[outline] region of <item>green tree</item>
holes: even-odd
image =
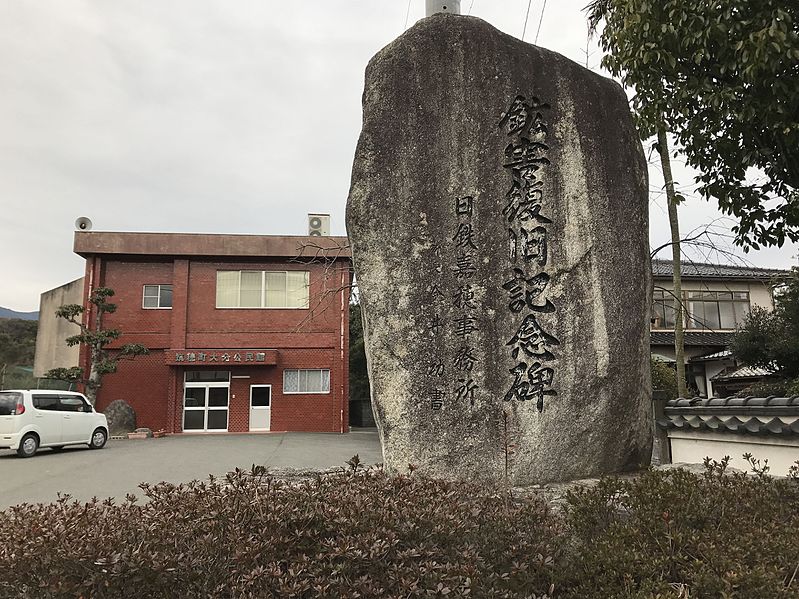
[[[635,93],[631,102],[641,139],[657,136],[656,144],[663,170],[671,234],[674,270],[675,318],[675,353],[680,394],[685,395],[684,353],[680,269],[680,240],[676,206],[684,199],[674,191],[667,134],[674,133],[689,165],[700,171],[696,181],[700,195],[717,200],[722,211],[737,217],[736,242],[746,249],[799,239],[799,57],[799,5],[775,0],[717,0],[713,2],[695,2],[687,0],[594,0],[587,8],[590,28],[594,30],[604,21],[599,43],[607,53],[601,63]],[[756,184],[747,180],[754,168],[762,175]]]
[[[673,273],[673,292],[675,299],[675,356],[677,372],[678,393],[683,397],[687,396],[684,350],[684,311],[681,299],[681,247],[678,214],[678,204],[684,199],[675,191],[668,145],[667,101],[663,96],[667,84],[665,74],[652,68],[651,64],[656,51],[649,46],[650,24],[643,24],[637,10],[641,2],[632,0],[597,0],[587,7],[590,30],[595,31],[601,21],[606,21],[599,41],[607,54],[601,63],[614,75],[621,77],[624,84],[634,86],[637,94],[632,102],[638,130],[642,140],[657,135],[657,141],[653,147],[657,149],[660,158],[667,201],[672,253]]]
[[[723,212],[737,217],[736,244],[757,249],[762,245],[782,245],[786,238],[799,241],[799,3],[780,0],[716,0],[708,3],[689,0],[595,0],[587,7],[589,23],[595,29],[602,20],[606,22],[599,41],[607,53],[602,64],[636,93],[631,101],[643,139],[667,130],[675,135],[688,164],[697,170],[697,191],[707,199],[715,199]]]
[[[788,282],[775,290],[775,310],[771,312],[759,307],[754,307],[740,328],[736,333],[731,344],[731,349],[736,358],[745,364],[753,366],[776,369],[778,374],[787,379],[799,378],[799,268],[794,268]]]
[[[366,400],[370,399],[370,389],[366,361],[361,314],[361,306],[357,303],[349,305],[349,326],[349,401]]]
[[[85,386],[87,398],[94,406],[104,375],[116,372],[119,360],[149,353],[147,348],[140,344],[124,344],[117,350],[110,350],[106,348],[123,334],[117,329],[104,329],[102,324],[103,316],[115,312],[117,308],[116,304],[111,303],[107,300],[115,294],[111,288],[94,288],[89,298],[90,310],[89,315],[93,318],[93,322],[84,322],[83,316],[87,309],[77,304],[62,305],[56,312],[56,316],[72,323],[79,327],[80,333],[65,339],[68,346],[83,344],[88,348],[90,365],[88,374],[80,367],[52,369],[45,374],[45,378],[81,383]]]
[[[650,363],[652,387],[653,392],[657,391],[665,393],[667,399],[675,399],[679,397],[677,381],[675,370],[671,368],[668,364],[660,360],[654,358],[650,358]]]
[[[29,366],[33,364],[38,321],[33,320],[11,319],[0,319],[0,364],[5,364],[9,366]]]

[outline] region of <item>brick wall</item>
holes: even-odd
[[[169,348],[169,337],[172,315],[170,309],[143,309],[143,285],[172,284],[173,267],[171,262],[126,262],[105,260],[102,272],[102,285],[114,289],[115,295],[109,300],[117,305],[117,313],[104,315],[104,326],[108,328],[116,327],[123,331],[124,337],[119,341],[123,343],[141,343],[150,348]]]
[[[136,411],[138,426],[151,428],[153,430],[165,429],[167,424],[167,410],[169,398],[169,389],[170,367],[164,363],[164,353],[160,350],[152,350],[148,355],[139,356],[132,360],[120,360],[117,372],[104,376],[97,402],[98,410],[103,411],[110,402],[119,399],[126,400]]]
[[[278,350],[277,366],[241,366],[229,368],[233,376],[249,377],[231,379],[228,426],[230,432],[249,431],[250,385],[267,384],[272,386],[271,431],[339,432],[348,430],[348,289],[350,278],[348,263],[343,261],[332,267],[319,264],[299,264],[288,261],[215,262],[210,260],[135,260],[122,257],[118,259],[103,259],[102,265],[94,264],[95,285],[114,288],[118,312],[106,317],[105,327],[118,327],[123,333],[120,343],[140,342],[152,350],[150,355],[121,363],[118,372],[105,378],[98,400],[100,410],[114,399],[125,399],[136,409],[140,426],[182,432],[184,367],[166,366],[164,350],[245,348]],[[306,270],[310,272],[310,310],[260,309],[216,309],[216,270],[266,270]],[[331,370],[330,394],[283,394],[283,370],[297,368],[322,368]],[[169,310],[142,309],[142,292],[144,284],[173,284],[173,308]]]

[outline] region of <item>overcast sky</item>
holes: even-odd
[[[360,131],[363,72],[370,57],[424,15],[424,0],[399,0],[219,1],[199,0],[1,0],[0,7],[0,224],[3,236],[1,306],[23,311],[37,310],[40,293],[83,275],[83,260],[72,253],[74,222],[79,215],[91,217],[95,230],[269,234],[305,234],[307,212],[330,212],[333,234],[344,234],[344,213],[355,146]],[[585,0],[549,1],[541,19],[544,0],[532,0],[525,40],[533,43],[541,20],[538,44],[586,64]],[[462,12],[481,17],[507,33],[522,37],[528,0],[462,0]],[[748,254],[745,260],[759,266],[788,267],[796,262],[797,246]],[[684,232],[720,216],[708,203],[694,199],[682,208],[681,219]],[[669,239],[663,198],[654,193],[650,202],[653,246]],[[601,55],[592,43],[587,66],[597,70]],[[691,183],[690,175],[679,168],[676,177],[683,186]],[[661,186],[655,171],[651,183],[654,192]]]

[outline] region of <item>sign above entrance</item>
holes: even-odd
[[[194,350],[170,350],[165,352],[166,364],[170,365],[203,364],[217,365],[221,364],[232,365],[277,365],[277,350],[253,349],[232,349],[220,350],[196,349]]]

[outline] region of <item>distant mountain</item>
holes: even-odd
[[[0,318],[18,319],[27,320],[39,320],[39,311],[31,312],[19,312],[9,309],[0,306]]]

